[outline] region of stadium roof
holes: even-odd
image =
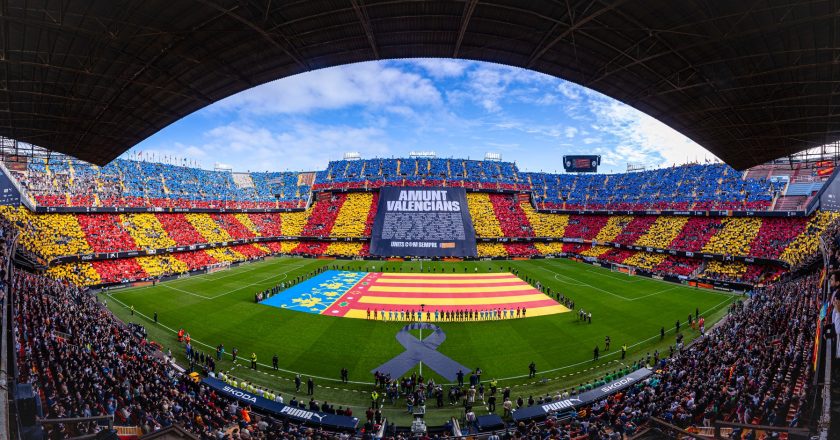
[[[447,57],[489,61],[528,68],[581,84],[629,104],[680,131],[734,167],[741,169],[840,138],[840,14],[835,1],[779,0],[595,0],[577,1],[523,0],[331,0],[140,0],[36,1],[13,0],[0,5],[0,135],[66,153],[97,164],[105,164],[139,142],[187,114],[237,92],[279,78],[320,68],[367,60],[414,57]]]

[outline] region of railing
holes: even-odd
[[[3,435],[10,439],[18,439],[22,430],[20,417],[13,417],[11,401],[13,402],[17,375],[17,365],[13,327],[14,323],[13,317],[14,311],[13,256],[18,244],[20,233],[16,232],[9,242],[8,252],[9,258],[5,280],[6,285],[5,294],[2,303],[2,338],[3,344],[2,355],[2,384],[6,387],[4,392],[0,393],[2,399]],[[16,407],[13,414],[17,413]]]
[[[7,253],[8,259],[8,266],[6,269],[6,278],[1,282],[6,283],[2,293],[2,315],[0,315],[0,320],[2,320],[2,331],[0,339],[0,383],[5,388],[0,394],[0,440],[6,440],[10,438],[9,410],[9,401],[10,397],[9,392],[14,385],[14,376],[9,376],[8,373],[10,367],[9,360],[14,358],[8,354],[14,351],[13,335],[10,331],[9,324],[11,321],[11,311],[9,305],[10,301],[12,264],[14,251],[19,234],[13,229],[6,232],[14,235],[8,243]]]

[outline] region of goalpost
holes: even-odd
[[[221,262],[207,266],[207,274],[212,273],[230,268],[230,262]]]
[[[636,268],[632,266],[629,266],[615,263],[611,265],[611,271],[614,272],[618,272],[627,274],[629,276],[634,276],[635,274]]]

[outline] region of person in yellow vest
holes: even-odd
[[[230,385],[235,388],[238,388],[238,383],[235,379],[231,379]]]
[[[252,352],[251,357],[251,368],[255,370],[257,370],[257,356],[255,352]]]
[[[220,372],[218,376],[219,380],[220,380],[226,383],[227,379],[226,375],[222,372]]]
[[[378,404],[379,394],[375,389],[371,393],[371,407],[376,408],[378,408]]]

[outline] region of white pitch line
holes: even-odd
[[[669,288],[668,288],[655,292],[639,297],[630,300],[630,301],[634,301],[652,296],[658,295],[684,286],[680,285],[676,285]]]
[[[582,286],[586,286],[591,288],[624,300],[627,301],[631,301],[632,299],[622,296],[600,288],[584,282],[577,280],[575,280],[578,284],[575,285]],[[565,277],[565,275],[559,274],[547,268],[540,266],[540,268],[551,273],[555,274],[555,279],[559,281],[564,282],[568,284],[572,284],[573,283],[563,281],[557,278],[556,279],[557,274]]]
[[[174,290],[177,291],[190,295],[204,299],[212,299],[212,298],[197,294],[190,291],[185,290],[172,286],[171,286],[166,283],[160,283],[159,285],[168,289]]]

